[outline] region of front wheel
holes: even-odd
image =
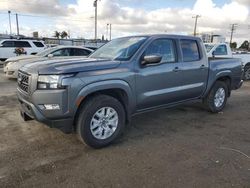
[[[116,99],[110,96],[104,95],[98,95],[88,100],[83,106],[82,106],[78,115],[77,122],[77,130],[78,138],[85,143],[90,146],[94,148],[100,148],[108,145],[112,143],[116,139],[120,136],[125,126],[125,112],[122,104]]]
[[[244,69],[244,80],[250,80],[250,66],[246,66]]]
[[[204,103],[208,110],[214,113],[216,113],[222,111],[226,104],[228,95],[228,88],[226,83],[221,81],[217,81],[214,85],[210,92],[209,93],[204,100]]]

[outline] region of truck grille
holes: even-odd
[[[23,91],[26,93],[30,92],[29,91],[29,75],[25,73],[19,71],[18,74],[18,81],[17,79],[18,83],[18,87]]]

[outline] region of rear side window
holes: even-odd
[[[214,52],[214,55],[227,55],[227,49],[226,45],[219,45]]]
[[[14,47],[14,42],[12,41],[5,41],[2,43],[2,47]]]
[[[36,47],[44,47],[43,43],[39,42],[33,42]]]
[[[153,55],[157,55],[162,56],[162,58],[161,63],[168,62],[175,62],[176,58],[175,57],[175,50],[173,41],[169,39],[157,39],[150,44],[145,53],[145,56]]]
[[[88,56],[91,52],[91,51],[83,49],[73,48],[71,50],[71,56]]]
[[[199,52],[199,48],[197,43],[196,40],[192,40],[186,39],[185,40],[181,40],[181,46],[183,57],[183,61],[185,62],[189,62],[196,61],[200,60],[201,57]]]
[[[30,47],[32,46],[28,43],[30,42],[24,41],[15,41],[14,44],[15,47]]]

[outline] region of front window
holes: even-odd
[[[2,47],[14,47],[14,41],[5,41],[2,43]]]
[[[214,52],[214,55],[227,55],[227,49],[226,45],[219,45]]]
[[[159,63],[165,63],[174,62],[176,61],[175,48],[173,40],[167,39],[157,39],[150,44],[145,53],[145,56],[149,56],[154,55],[161,56],[162,58],[161,62]]]
[[[145,41],[148,38],[146,37],[125,37],[127,38],[123,38],[115,39],[111,41],[97,50],[91,55],[89,57],[91,58],[115,60],[125,61],[130,59],[136,52]]]
[[[36,55],[41,57],[45,57],[52,53],[53,52],[59,48],[55,47],[52,47],[54,48],[49,48],[41,52],[36,54]]]

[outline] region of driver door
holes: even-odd
[[[157,39],[151,42],[147,48],[139,64],[136,76],[137,104],[137,110],[140,111],[150,108],[180,101],[181,99],[178,92],[182,82],[181,77],[181,72],[178,71],[177,67],[177,53],[175,41],[174,39],[160,38],[162,39]],[[143,57],[152,55],[162,56],[162,59],[159,63],[150,65],[151,64],[141,65]]]

